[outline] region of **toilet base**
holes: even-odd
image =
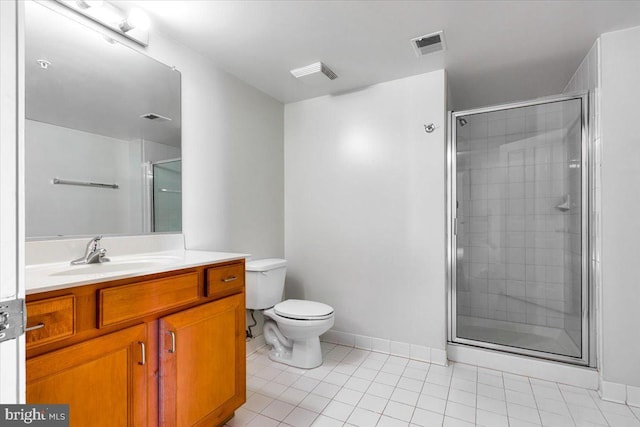
[[[264,311],[265,321],[263,329],[266,343],[272,347],[269,356],[271,360],[303,369],[311,369],[322,365],[322,354],[319,337],[333,326],[334,322],[333,314],[325,318],[312,320],[304,320],[292,319],[277,315],[272,308]]]
[[[314,337],[303,340],[294,340],[291,348],[279,351],[274,346],[269,353],[269,358],[273,361],[304,369],[311,369],[322,365],[322,355],[319,337]]]

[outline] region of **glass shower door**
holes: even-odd
[[[572,97],[456,113],[452,113],[452,128],[450,177],[453,238],[451,243],[452,317],[451,322],[451,341],[583,364],[588,363],[588,324],[584,310],[588,296],[584,257],[587,256],[585,217],[586,182],[584,97]]]
[[[174,232],[182,230],[182,201],[181,159],[154,163],[152,172],[153,180],[153,206],[152,210],[153,220],[153,231],[158,232]]]

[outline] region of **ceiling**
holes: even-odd
[[[156,31],[171,37],[207,56],[220,67],[285,104],[327,94],[336,94],[382,82],[445,68],[448,73],[452,105],[457,110],[538,97],[561,92],[599,34],[640,25],[640,1],[265,1],[212,1],[138,0],[134,2],[149,11]],[[297,81],[288,71],[321,60],[339,75],[338,79],[314,86]],[[416,56],[408,40],[443,29],[448,50],[420,58]],[[153,27],[149,40],[153,44]]]

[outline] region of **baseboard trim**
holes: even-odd
[[[253,338],[246,341],[246,355],[248,356],[254,353],[259,349],[266,345],[264,335],[260,335],[256,336]]]
[[[598,390],[599,377],[598,372],[591,368],[574,366],[557,362],[542,360],[510,354],[502,352],[453,344],[449,344],[447,350],[450,360],[467,364],[540,379],[594,390]]]
[[[600,385],[599,394],[603,400],[612,402],[625,404],[636,407],[640,407],[640,387],[637,387],[625,384],[606,381],[602,380]]]
[[[330,330],[321,336],[320,339],[325,342],[361,349],[408,358],[413,360],[422,361],[444,366],[448,366],[447,350],[438,349],[407,343],[395,341],[368,336],[353,334],[334,330]]]

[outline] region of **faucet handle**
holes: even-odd
[[[88,245],[88,249],[89,247],[94,251],[98,249],[100,245],[100,242],[103,236],[102,235],[98,235],[91,239]]]
[[[100,248],[100,240],[101,240],[103,236],[99,235],[94,237],[87,243],[85,251],[85,258],[89,256],[90,254],[99,250]]]
[[[103,260],[108,261],[109,259],[105,257],[107,250],[100,247],[100,242],[103,236],[99,235],[94,237],[88,242],[86,247],[84,256],[77,259],[71,261],[72,265],[84,264],[93,263],[92,259],[99,259],[99,262]]]
[[[101,248],[99,249],[98,250],[98,254],[99,262],[109,262],[110,260],[111,259],[106,257],[107,251],[107,249],[105,248]]]

